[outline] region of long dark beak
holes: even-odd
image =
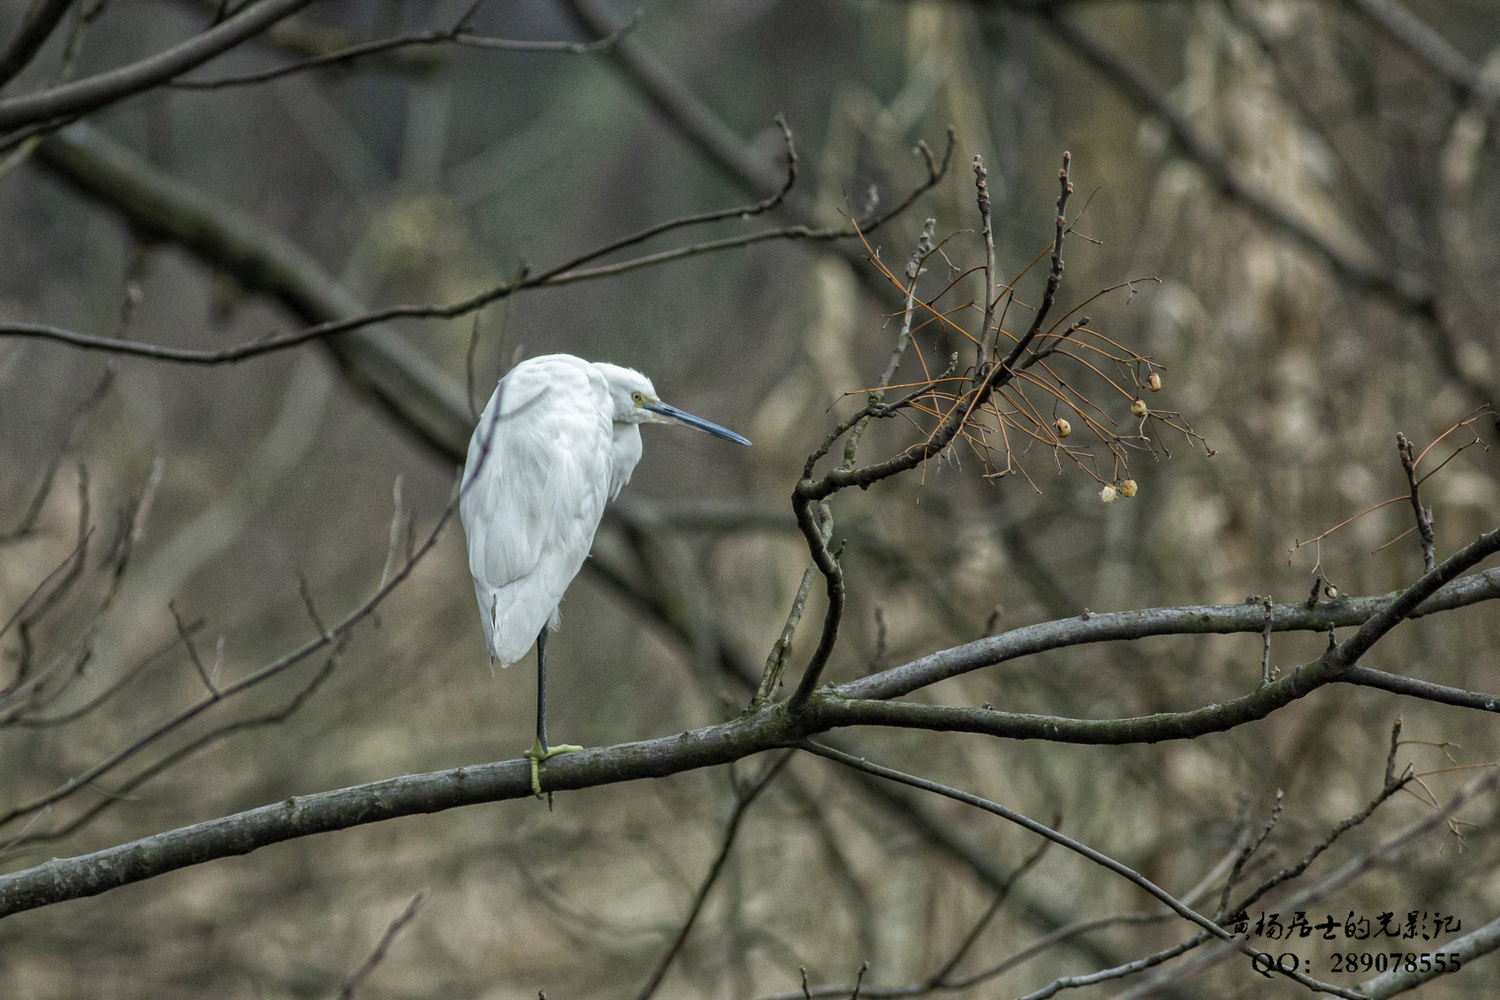
[[[647,403],[643,407],[652,412],[726,440],[748,446],[752,443],[742,436],[723,427],[664,403]]]

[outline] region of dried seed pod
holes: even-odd
[[[1117,494],[1116,488],[1112,485],[1105,485],[1101,490],[1099,494],[1101,501],[1106,504],[1113,502],[1116,498]]]
[[[1147,404],[1141,399],[1136,399],[1131,404],[1130,410],[1133,415],[1139,418],[1145,417],[1149,411]]]
[[[1066,419],[1058,418],[1054,424],[1054,430],[1058,438],[1067,438],[1071,433],[1071,424]]]
[[[1157,372],[1153,372],[1148,375],[1147,385],[1151,392],[1159,392],[1162,386],[1162,381],[1160,376]]]
[[[1138,485],[1134,479],[1126,479],[1119,485],[1119,492],[1122,497],[1129,498],[1135,496],[1138,490]]]

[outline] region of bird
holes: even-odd
[[[534,643],[537,649],[537,724],[535,744],[523,756],[530,760],[532,792],[540,797],[539,765],[555,754],[582,749],[574,745],[549,746],[546,733],[545,652],[548,633],[560,626],[560,601],[587,557],[607,502],[614,499],[628,482],[642,454],[641,424],[675,422],[748,447],[752,442],[734,432],[662,402],[650,379],[634,369],[553,353],[519,362],[500,381],[481,414],[470,442],[460,490],[459,508],[489,659],[505,667],[522,659]]]

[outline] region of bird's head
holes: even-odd
[[[594,367],[602,374],[609,388],[613,409],[613,422],[635,424],[652,423],[678,423],[700,430],[718,437],[748,446],[752,443],[745,438],[718,425],[680,410],[661,401],[650,379],[637,371],[606,363],[595,363]]]

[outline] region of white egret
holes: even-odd
[[[642,453],[640,424],[677,422],[744,445],[752,443],[738,434],[661,402],[649,378],[632,369],[558,353],[526,360],[507,373],[486,405],[469,446],[459,507],[489,656],[504,668],[521,659],[535,641],[538,673],[536,742],[524,755],[531,760],[532,791],[540,795],[538,766],[552,755],[581,748],[569,745],[549,746],[546,733],[545,648],[548,631],[559,627],[559,602],[588,555],[605,506],[627,484]]]

